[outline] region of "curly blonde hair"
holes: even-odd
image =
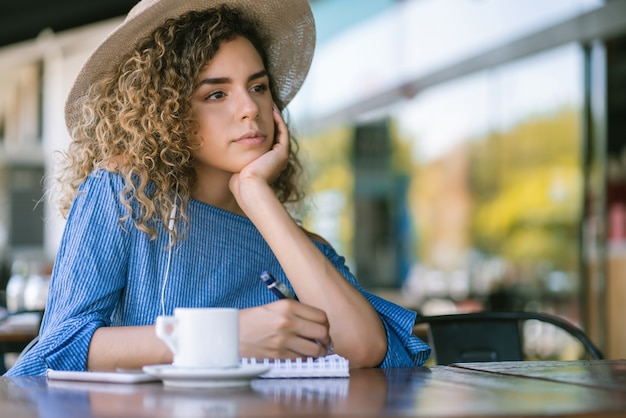
[[[268,71],[265,39],[253,22],[248,21],[242,13],[225,5],[200,12],[190,12],[177,19],[170,19],[139,43],[133,51],[111,72],[90,87],[83,109],[80,121],[72,133],[73,140],[65,154],[58,179],[61,190],[58,201],[61,214],[66,217],[80,185],[94,170],[101,168],[117,171],[123,176],[125,185],[120,197],[128,212],[121,220],[131,218],[137,228],[155,238],[157,234],[153,221],[159,221],[174,239],[180,238],[179,221],[187,221],[186,211],[191,191],[196,181],[191,139],[198,130],[191,108],[191,98],[199,73],[214,56],[222,43],[240,36],[247,38],[258,51]],[[271,185],[282,204],[299,203],[304,195],[297,181],[302,168],[297,156],[298,144],[292,137],[288,165]],[[269,73],[271,93],[276,104],[281,111],[285,108],[276,93],[278,89]],[[178,208],[175,225],[169,228],[170,215],[175,204]]]

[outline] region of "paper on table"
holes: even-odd
[[[140,371],[99,372],[91,371],[68,371],[48,369],[46,373],[47,378],[53,380],[61,380],[82,381],[116,383],[137,383],[158,381],[159,379],[156,377]]]

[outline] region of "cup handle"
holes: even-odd
[[[177,351],[177,328],[176,326],[177,322],[175,316],[158,316],[156,319],[155,328],[157,337],[161,339],[170,349],[175,355]]]

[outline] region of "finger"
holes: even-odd
[[[286,333],[315,342],[319,348],[326,352],[332,351],[332,341],[329,332],[329,323],[325,312],[312,306],[303,304],[294,300],[283,299],[267,306],[281,312],[280,315],[284,320],[280,327]]]
[[[273,107],[273,115],[276,126],[275,143],[284,146],[288,149],[289,143],[289,132],[286,124],[280,112],[276,106]]]
[[[295,338],[290,341],[288,348],[288,352],[292,353],[296,357],[320,357],[326,355],[328,351],[327,348],[322,345],[317,341],[305,338]]]
[[[332,353],[332,344],[328,347],[323,345],[318,341],[301,337],[296,335],[292,335],[284,342],[286,343],[276,346],[266,346],[262,351],[264,352],[263,356],[269,358],[293,358],[311,357],[315,358],[324,356]]]
[[[328,318],[324,311],[316,307],[299,302],[290,300],[284,300],[278,302],[285,302],[286,307],[291,313],[293,315],[302,320],[322,325],[328,330],[329,325]]]
[[[333,345],[331,337],[329,333],[329,325],[327,322],[321,323],[313,322],[300,318],[298,318],[294,332],[298,336],[307,340],[313,342],[317,345],[318,355],[324,355],[333,352]]]

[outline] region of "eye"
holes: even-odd
[[[253,86],[252,87],[250,90],[254,92],[261,93],[262,93],[266,92],[269,88],[267,84],[265,83],[261,83]]]
[[[204,100],[218,100],[224,97],[225,97],[225,93],[223,91],[219,90],[217,91],[212,92],[204,97]]]

